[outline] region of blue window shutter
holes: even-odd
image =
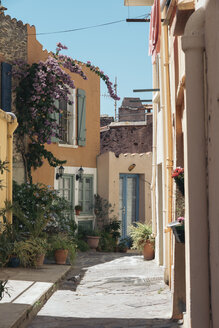
[[[10,64],[6,63],[2,63],[1,66],[1,109],[7,112],[11,111],[11,97],[12,79],[12,74],[11,69],[12,71],[12,67]]]
[[[77,135],[78,139],[78,145],[81,146],[85,146],[86,144],[86,94],[84,90],[80,89],[78,89],[77,92],[77,110],[78,118],[77,123],[78,127],[78,131]]]
[[[53,117],[56,121],[58,125],[59,123],[59,113],[56,112],[50,115],[52,115],[52,119]],[[58,138],[55,136],[54,135],[51,139],[51,140],[53,143],[57,143],[59,142],[59,138]],[[54,103],[57,108],[59,108],[59,101],[57,100],[55,100]]]

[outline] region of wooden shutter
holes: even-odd
[[[57,113],[53,113],[52,116],[56,121],[58,125],[59,123],[59,113],[55,112]],[[52,142],[57,143],[59,142],[59,138],[58,138],[54,136],[51,138],[51,140]],[[57,100],[55,100],[54,103],[57,108],[59,108],[59,101]]]
[[[77,92],[77,111],[78,121],[77,119],[78,127],[78,131],[77,135],[78,139],[78,145],[81,146],[85,146],[86,144],[86,94],[84,90],[80,89],[78,89]]]
[[[12,67],[10,64],[6,63],[2,63],[1,66],[1,106],[2,110],[7,111],[11,111],[11,92],[12,82],[11,84],[12,78],[12,74],[11,69],[12,71]]]

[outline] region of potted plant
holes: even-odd
[[[118,251],[121,252],[125,252],[123,253],[127,252],[128,248],[128,238],[124,238],[120,239],[120,240],[118,244]]]
[[[48,248],[48,245],[45,239],[39,238],[35,238],[31,237],[28,239],[19,241],[15,241],[13,251],[13,253],[17,255],[19,259],[21,264],[25,267],[37,267],[42,265],[43,263],[45,254]]]
[[[173,180],[174,179],[177,186],[182,195],[184,196],[184,168],[178,167],[173,171],[172,176]]]
[[[75,244],[71,238],[67,235],[63,233],[59,233],[59,234],[52,236],[50,240],[51,248],[54,252],[56,264],[66,264],[66,261],[69,254],[70,263],[73,263],[74,257],[75,259],[76,248]]]
[[[154,238],[152,234],[152,229],[150,225],[145,224],[138,222],[134,225],[130,227],[130,235],[133,241],[133,244],[132,249],[137,249],[142,251],[144,256],[145,261],[146,260],[152,260],[154,257],[154,246],[155,242]]]
[[[176,221],[169,223],[168,226],[169,227],[171,228],[176,239],[176,242],[181,243],[185,243],[184,225],[184,217],[178,217]]]
[[[76,215],[80,215],[80,211],[82,211],[82,206],[80,205],[76,205],[75,208]]]
[[[100,232],[97,230],[91,230],[87,231],[87,241],[88,245],[91,249],[96,250],[99,244],[100,236]]]

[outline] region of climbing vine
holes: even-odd
[[[70,100],[70,90],[75,88],[74,82],[69,75],[63,68],[67,69],[71,72],[79,75],[86,80],[87,78],[80,65],[82,63],[72,59],[71,57],[60,54],[60,50],[68,48],[60,43],[57,44],[56,53],[51,54],[46,61],[42,61],[29,65],[20,60],[15,61],[13,69],[13,75],[17,82],[15,102],[19,126],[16,131],[17,138],[17,150],[21,153],[24,165],[26,181],[32,182],[31,169],[35,169],[42,166],[44,159],[48,160],[50,166],[56,167],[67,162],[58,159],[44,146],[51,143],[53,137],[59,138],[61,134],[61,128],[56,119],[56,116],[61,114],[60,109],[55,104],[55,100],[65,100],[69,105],[73,104]],[[119,97],[114,92],[109,77],[89,62],[85,65],[92,71],[103,79],[107,86],[111,97],[119,101]]]

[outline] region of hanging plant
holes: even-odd
[[[183,196],[184,196],[184,168],[178,167],[173,171],[172,175],[172,179],[173,177],[175,181],[178,188]]]

